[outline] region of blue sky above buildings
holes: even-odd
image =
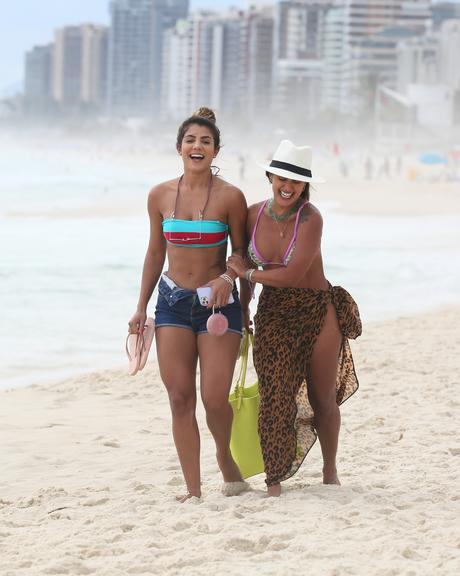
[[[99,24],[108,24],[109,20],[108,8],[110,0],[13,0],[2,5],[2,17],[0,21],[0,96],[6,92],[13,91],[20,87],[23,76],[24,53],[34,45],[45,44],[52,41],[54,29],[67,25],[76,25],[89,22]],[[218,9],[230,6],[244,7],[248,5],[248,0],[190,0],[191,8],[211,8]]]

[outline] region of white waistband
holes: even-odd
[[[179,287],[164,273],[163,272],[162,277],[163,281],[172,289],[177,288]]]

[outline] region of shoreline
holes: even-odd
[[[171,434],[169,405],[153,354],[145,370],[132,378],[121,370],[109,370],[46,385],[31,386],[0,392],[0,448],[4,464],[0,481],[0,526],[4,572],[10,576],[22,576],[27,572],[66,575],[82,573],[98,576],[122,576],[128,573],[197,576],[209,571],[239,576],[242,572],[267,576],[277,572],[293,576],[304,563],[313,573],[361,576],[434,573],[443,576],[456,573],[459,565],[457,521],[459,502],[456,488],[460,479],[457,462],[460,452],[454,406],[459,370],[460,344],[460,305],[425,313],[364,325],[363,335],[351,344],[360,385],[358,392],[343,406],[339,454],[340,487],[321,485],[321,453],[317,442],[296,476],[284,483],[281,500],[265,500],[263,475],[248,480],[253,490],[233,498],[222,497],[212,438],[206,427],[202,404],[198,402],[197,415],[202,438],[203,499],[178,505],[173,496],[182,490],[183,481]]]
[[[6,217],[15,219],[30,218],[74,219],[105,217],[125,217],[145,215],[148,192],[159,180],[177,177],[181,172],[181,161],[174,147],[174,138],[169,134],[170,146],[155,147],[152,141],[144,138],[135,138],[123,144],[80,138],[64,138],[56,142],[47,140],[41,135],[34,135],[31,140],[23,139],[10,141],[0,138],[0,150],[4,147],[7,152],[22,158],[26,144],[32,166],[36,168],[44,161],[51,162],[63,180],[73,180],[91,170],[113,173],[110,179],[98,182],[102,190],[98,196],[80,207],[55,207],[51,210],[10,208],[6,210]],[[438,167],[427,167],[419,163],[415,154],[407,154],[403,159],[403,165],[399,177],[395,172],[389,177],[377,177],[371,180],[365,180],[363,169],[363,151],[351,153],[347,156],[333,157],[322,144],[314,148],[314,170],[327,181],[312,188],[311,202],[323,202],[333,206],[334,211],[344,214],[384,217],[442,215],[460,214],[460,181],[441,180],[442,170]],[[268,145],[264,150],[257,143],[242,150],[234,141],[222,148],[216,160],[222,178],[242,189],[247,199],[248,205],[265,199],[271,194],[265,175],[259,165],[271,152]],[[352,169],[346,178],[340,172],[340,164],[346,157]],[[244,153],[244,178],[240,177],[239,156]],[[162,178],[155,177],[161,172]],[[414,180],[414,170],[418,177]]]
[[[106,373],[116,373],[118,376],[125,375],[127,362],[125,355],[124,349],[120,348],[120,352],[117,360],[106,366],[101,366],[95,369],[82,368],[78,369],[67,369],[52,370],[52,376],[47,376],[43,374],[38,377],[31,377],[29,374],[7,378],[10,382],[5,386],[0,385],[0,394],[12,392],[19,389],[24,389],[32,387],[37,388],[61,385],[66,382],[72,382],[81,378],[84,380],[89,376],[93,376],[102,375]],[[460,308],[460,302],[457,301],[443,304],[435,303],[422,309],[403,312],[396,312],[391,315],[385,314],[385,318],[376,318],[369,320],[362,317],[363,326],[372,326],[388,322],[396,322],[406,318],[415,318],[438,313],[442,314],[447,310]],[[156,362],[156,356],[155,343],[154,341],[149,356],[148,364]],[[251,313],[253,318],[254,312]]]

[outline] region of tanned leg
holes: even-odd
[[[228,399],[235,365],[240,345],[240,336],[235,333],[228,333],[218,337],[207,334],[201,334],[198,338],[198,346],[200,363],[201,385],[201,395],[206,412],[207,423],[215,441],[217,461],[225,482],[241,482],[242,478],[239,470],[231,455],[229,446],[233,414]]]
[[[336,400],[336,382],[339,354],[342,341],[342,337],[333,305],[329,304],[321,333],[316,340],[312,355],[309,374],[309,399],[313,409],[315,425],[321,447],[323,458],[323,484],[340,484],[337,473],[336,464],[336,458],[340,425],[340,412]]]
[[[186,329],[166,326],[156,329],[156,345],[161,377],[168,392],[172,416],[172,426],[173,436],[182,470],[187,488],[187,493],[176,498],[182,502],[193,496],[201,497],[200,466],[200,437],[195,413],[196,405],[196,381],[197,351],[196,336],[193,331]]]

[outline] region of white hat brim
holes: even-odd
[[[269,165],[258,163],[256,164],[265,170],[264,171],[286,178],[294,180],[306,182],[311,183],[325,183],[324,179],[320,177],[311,177],[305,176],[292,172],[283,169],[272,167]]]

